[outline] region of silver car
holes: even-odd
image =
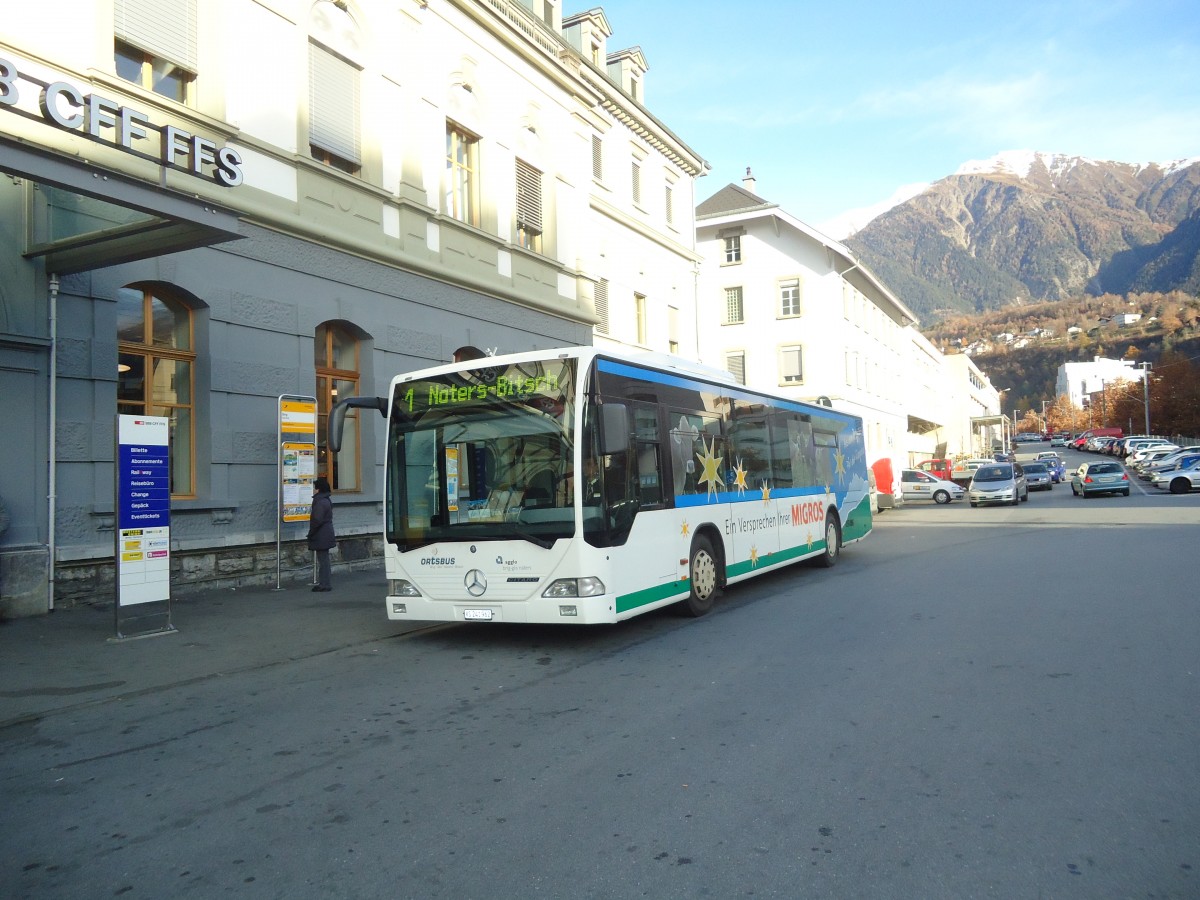
[[[1015,505],[1028,500],[1028,486],[1022,466],[1017,463],[1001,462],[981,466],[975,470],[968,491],[968,499],[972,508],[981,504],[996,503]]]

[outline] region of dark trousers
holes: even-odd
[[[314,551],[317,559],[317,575],[318,579],[317,586],[327,590],[331,588],[331,576],[330,551],[326,549]]]

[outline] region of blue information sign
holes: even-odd
[[[117,422],[116,511],[116,551],[118,607],[170,599],[170,487],[169,420],[162,417],[120,415]]]

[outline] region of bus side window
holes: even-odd
[[[644,406],[638,403],[631,403],[634,419],[634,437],[636,453],[636,474],[639,490],[639,508],[658,506],[662,503],[662,468],[659,439],[659,428],[657,408],[653,406]]]
[[[729,489],[742,490],[759,488],[764,482],[770,483],[771,473],[771,450],[766,415],[760,406],[747,404],[743,401],[738,401],[734,417],[730,425],[730,453],[733,458],[726,460],[725,465],[729,474]],[[741,484],[736,480],[741,472]]]

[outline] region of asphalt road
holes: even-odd
[[[800,566],[732,588],[704,620],[653,614],[610,628],[441,626],[59,714],[1,731],[0,897],[605,897],[1188,898],[1200,896],[1200,610],[1195,590],[1200,494],[1077,499],[1062,485],[1015,508],[913,505],[881,514],[876,531],[830,571]]]

